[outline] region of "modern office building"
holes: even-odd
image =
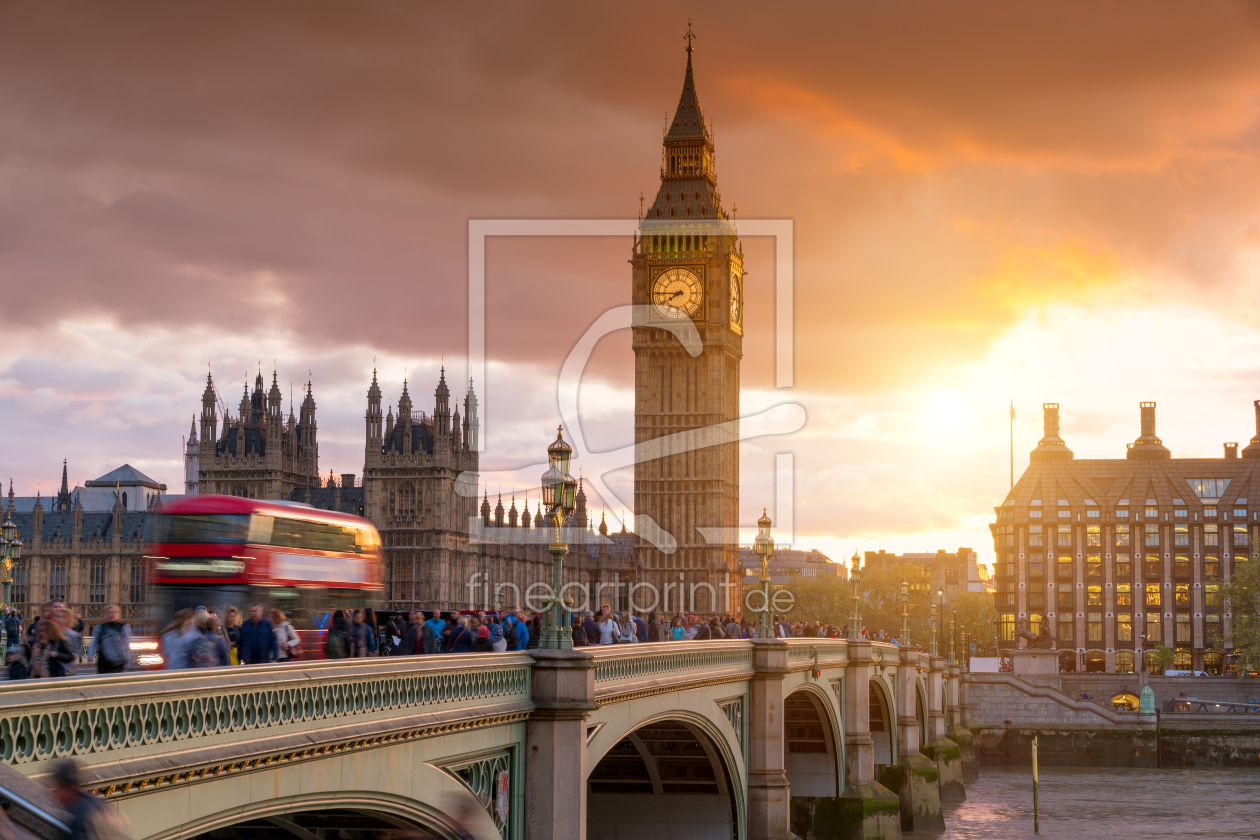
[[[1016,631],[1025,621],[1034,633],[1046,622],[1057,638],[1064,669],[1132,673],[1158,643],[1174,649],[1174,668],[1216,671],[1229,644],[1229,615],[1223,612],[1220,586],[1256,548],[1260,511],[1260,401],[1256,401],[1257,434],[1240,454],[1237,443],[1224,443],[1223,458],[1174,458],[1155,433],[1155,402],[1141,403],[1141,433],[1120,459],[1077,460],[1060,435],[1058,404],[1044,404],[1044,436],[1030,455],[1030,464],[996,512],[991,528],[997,557],[995,573],[1000,650],[1017,647]]]

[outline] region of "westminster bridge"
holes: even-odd
[[[195,671],[141,673],[0,684],[0,786],[15,822],[49,838],[59,810],[43,793],[56,760],[71,756],[82,765],[88,786],[128,817],[137,839],[285,837],[324,840],[379,829],[411,829],[426,837],[455,838],[463,827],[478,838],[569,840],[586,837],[784,838],[790,836],[898,836],[901,828],[941,828],[940,801],[964,797],[963,776],[974,771],[963,721],[966,691],[957,667],[915,650],[861,640],[795,639],[644,644],[563,651],[326,661]]]

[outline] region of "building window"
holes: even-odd
[[[1016,573],[1015,563],[1008,562],[1008,563],[1003,564],[1003,575],[1009,577],[1014,577]],[[955,571],[954,577],[956,583],[957,574]]]
[[[1102,573],[1102,566],[1101,555],[1096,553],[1086,555],[1086,575],[1093,577],[1100,577]]]
[[[1247,512],[1245,508],[1235,508],[1233,511],[1233,516],[1235,519],[1246,520]]]
[[[104,559],[93,558],[90,562],[89,576],[89,603],[96,604],[101,604],[105,603],[106,587],[106,563]]]
[[[1102,612],[1089,612],[1087,615],[1087,641],[1092,642],[1103,642]]]
[[[1161,575],[1161,564],[1159,554],[1145,554],[1145,574],[1147,578],[1159,578]]]
[[[1101,546],[1101,534],[1099,525],[1088,525],[1086,528],[1087,546]]]
[[[1206,556],[1204,559],[1204,576],[1207,578],[1219,578],[1220,574],[1220,565],[1219,558],[1215,556]]]
[[[1188,525],[1183,523],[1174,524],[1174,545],[1180,547],[1189,546],[1189,538]]]
[[[1203,535],[1204,546],[1218,546],[1218,541],[1219,537],[1218,532],[1218,525],[1214,523],[1204,524]]]
[[[1100,517],[1100,511],[1096,508],[1089,508],[1086,513],[1087,519],[1096,519]]]
[[[1072,559],[1070,555],[1060,555],[1058,558],[1058,578],[1063,579],[1071,579],[1073,576],[1072,563]]]
[[[1147,506],[1144,511],[1145,518],[1149,520],[1158,520],[1159,516],[1157,507]]]
[[[131,603],[143,603],[147,602],[146,591],[146,568],[143,560],[138,559],[131,562],[129,594]]]
[[[1190,643],[1192,639],[1191,636],[1191,616],[1187,613],[1178,613],[1175,618],[1175,643]]]
[[[1130,674],[1134,673],[1134,655],[1132,651],[1118,651],[1115,656],[1115,672],[1121,674]]]
[[[1174,519],[1183,519],[1187,518],[1187,509],[1176,509],[1174,512]]]
[[[1040,578],[1044,577],[1044,562],[1043,555],[1039,554],[1032,554],[1029,559],[1027,568],[1029,577],[1033,577]]]
[[[1074,596],[1070,584],[1060,584],[1057,595],[1057,607],[1060,609],[1071,609],[1074,605]]]
[[[1029,527],[1028,534],[1028,542],[1029,546],[1043,546],[1043,537],[1040,525],[1034,525]]]
[[[1132,613],[1117,613],[1117,641],[1126,642],[1133,642],[1133,634]]]
[[[1032,610],[1036,609],[1040,610],[1045,608],[1045,595],[1044,591],[1040,589],[1029,591],[1028,600],[1029,609]]]
[[[1154,607],[1159,608],[1161,604],[1161,592],[1158,584],[1148,584],[1145,589],[1145,595],[1144,602],[1147,608]]]
[[[243,484],[236,484],[233,488],[231,494],[236,497],[247,498],[249,497],[248,488]]]
[[[1124,578],[1130,578],[1132,573],[1129,554],[1125,553],[1121,554],[1117,554],[1115,567],[1117,577]]]
[[[1178,578],[1189,578],[1191,573],[1189,558],[1187,555],[1175,555],[1174,560],[1174,576]]]
[[[1197,497],[1205,499],[1219,499],[1225,492],[1230,480],[1225,478],[1188,478],[1187,481],[1194,490]]]
[[[1070,547],[1072,544],[1071,525],[1058,525],[1058,547]]]
[[[1209,615],[1214,614],[1219,614],[1220,610],[1221,602],[1220,588],[1219,584],[1208,584],[1204,586],[1204,594],[1205,610]]]
[[[1010,642],[1014,641],[1015,623],[1015,616],[1013,612],[1000,614],[999,627],[999,636],[1001,641]]]
[[[1129,516],[1129,512],[1128,508],[1117,508],[1115,512],[1116,519],[1127,519]]]
[[[1217,515],[1217,508],[1214,506],[1204,506],[1204,518],[1215,518]]]
[[[1237,524],[1233,526],[1233,545],[1236,547],[1244,547],[1248,545],[1248,539],[1247,526],[1244,524]],[[1243,514],[1245,518],[1245,510]]]
[[[1154,546],[1158,547],[1160,543],[1159,534],[1159,526],[1154,524],[1148,524],[1144,526],[1145,540],[1145,546],[1150,547]]]
[[[11,570],[12,584],[10,596],[14,604],[23,604],[27,603],[27,560],[19,560],[13,564]]]
[[[1175,589],[1175,604],[1178,609],[1190,609],[1190,599],[1189,584],[1176,584]]]
[[[67,561],[63,559],[52,560],[50,564],[50,573],[49,600],[66,600],[66,565]]]
[[[1132,597],[1131,584],[1116,584],[1116,607],[1127,606],[1132,606]]]
[[[1130,545],[1130,534],[1129,525],[1125,524],[1118,524],[1115,528],[1115,544],[1119,547],[1126,547]]]
[[[1220,619],[1220,615],[1209,615],[1205,617],[1205,644],[1208,646],[1218,645],[1221,641],[1222,637]]]
[[[1086,606],[1102,606],[1103,602],[1102,595],[1102,588],[1098,585],[1091,585],[1087,587],[1087,595]]]
[[[1162,632],[1161,617],[1158,612],[1148,612],[1146,615],[1145,634],[1148,642],[1157,643],[1162,641]]]
[[[1174,650],[1173,669],[1178,670],[1190,670],[1192,666],[1192,655],[1190,650],[1180,649]]]
[[[1058,640],[1066,642],[1070,642],[1074,641],[1074,622],[1071,618],[1059,619],[1058,628]]]
[[[1029,519],[1038,519],[1042,518],[1042,511],[1038,509],[1034,509],[1029,511]]]

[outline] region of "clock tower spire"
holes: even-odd
[[[678,106],[663,140],[659,191],[641,221],[632,259],[632,290],[636,313],[633,334],[636,381],[635,420],[635,507],[637,563],[646,582],[654,584],[663,609],[713,614],[739,611],[742,590],[738,562],[738,458],[739,368],[742,355],[743,257],[737,234],[718,192],[713,139],[701,108],[693,74],[694,32],[687,31],[687,64]],[[680,337],[690,333],[683,321],[693,325],[701,342],[689,350]]]

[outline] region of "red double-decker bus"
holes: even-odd
[[[380,604],[384,589],[379,533],[366,519],[342,513],[315,509],[307,505],[208,494],[174,502],[156,518],[152,556],[152,607],[158,628],[179,610],[201,606],[215,609],[222,620],[229,605],[237,607],[244,621],[253,602],[284,611],[302,638],[307,658],[323,658],[322,637],[330,614],[337,609],[357,609]]]

